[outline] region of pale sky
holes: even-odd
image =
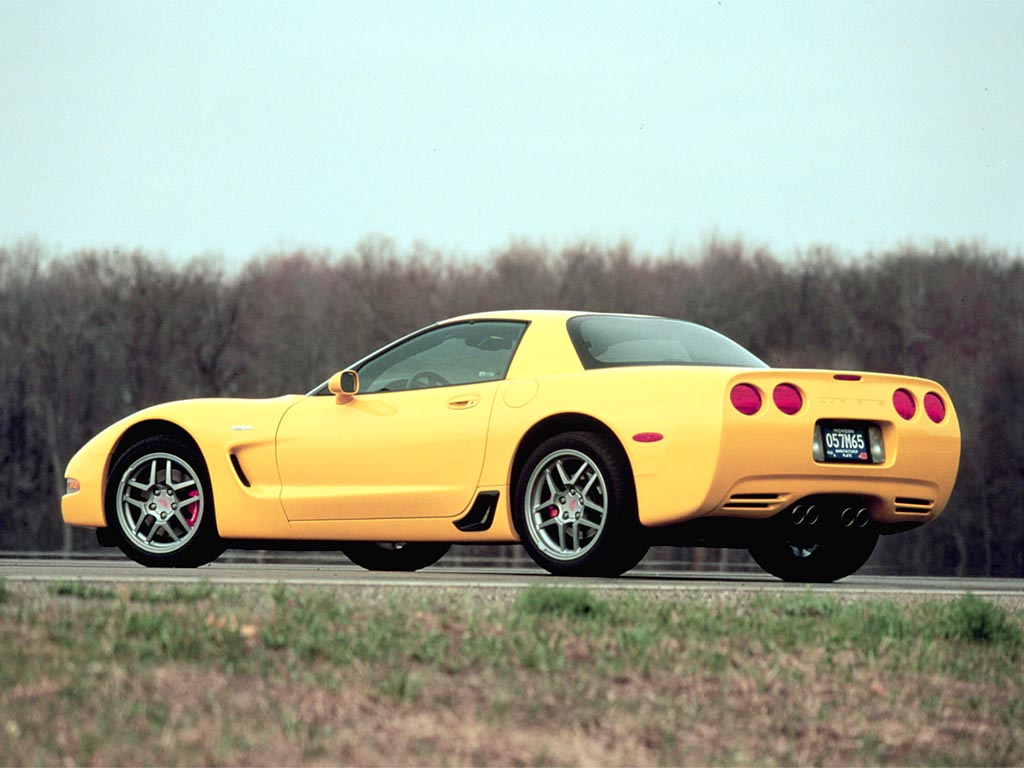
[[[1024,244],[1024,2],[390,2],[0,0],[0,245],[31,237],[64,253],[83,247],[141,247],[177,259],[218,252],[232,264],[284,247],[349,249],[367,235],[389,235],[404,249],[418,239],[454,255],[484,256],[518,238],[559,246],[584,238],[611,245],[628,239],[642,252],[685,250],[714,234],[768,246],[781,257],[821,243],[854,255],[910,242],[973,239],[1019,254]]]

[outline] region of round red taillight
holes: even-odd
[[[777,408],[786,415],[794,415],[802,408],[803,402],[802,396],[800,392],[794,385],[788,384],[780,384],[773,389],[773,400]]]
[[[905,420],[910,420],[916,414],[916,403],[912,394],[907,389],[899,389],[894,392],[893,399],[893,404],[897,413]]]
[[[748,384],[737,384],[731,391],[730,396],[730,400],[733,406],[741,413],[745,415],[752,415],[756,413],[761,409],[762,401],[760,392],[754,387]]]
[[[936,424],[942,422],[946,414],[946,406],[944,400],[937,393],[931,392],[925,395],[923,402],[925,411],[928,417]]]

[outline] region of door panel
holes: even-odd
[[[491,410],[499,381],[467,385],[358,395],[346,404],[336,404],[334,397],[310,396],[285,414],[278,432],[277,453],[282,485],[282,503],[290,520],[376,519],[410,517],[456,517],[470,505],[480,476]]]

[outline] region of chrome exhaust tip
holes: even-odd
[[[857,519],[858,511],[853,508],[849,507],[844,509],[840,515],[840,523],[845,527],[850,527],[854,525]]]
[[[800,526],[806,521],[807,513],[803,505],[797,505],[791,510],[790,522],[795,526]]]
[[[870,514],[868,508],[862,508],[857,512],[854,521],[857,528],[864,528],[870,523]]]
[[[809,505],[806,511],[805,522],[808,526],[815,526],[819,521],[819,515],[815,505]]]

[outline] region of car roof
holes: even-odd
[[[527,309],[508,309],[467,314],[448,319],[440,322],[443,324],[476,320],[504,320],[523,321],[546,320],[567,320],[573,317],[587,315],[630,317],[652,317],[648,315],[635,315],[627,313],[609,313],[575,310]]]
[[[573,316],[584,313],[566,310],[520,309],[510,309],[471,313],[441,321],[445,323],[473,320],[497,319],[508,320],[531,320],[545,318],[563,318],[567,319]]]

